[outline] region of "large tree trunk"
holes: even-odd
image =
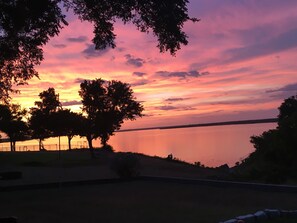
[[[87,135],[89,136],[86,136],[88,142],[89,148],[91,155],[92,158],[95,158],[95,155],[92,143],[92,139],[91,135]]]
[[[39,151],[41,151],[45,150],[45,149],[43,145],[41,137],[39,140]]]
[[[15,149],[16,145],[16,142],[11,140],[10,139],[10,144],[11,152],[15,152],[16,151],[16,147]]]
[[[71,141],[73,137],[73,136],[68,135],[67,138],[68,136],[68,149],[71,150]]]
[[[101,143],[104,149],[105,147],[106,149],[107,143],[109,139],[110,138],[108,134],[104,134],[101,138]]]

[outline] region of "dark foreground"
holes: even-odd
[[[146,181],[131,182],[85,186],[57,188],[49,189],[25,190],[6,192],[0,192],[0,212],[2,216],[17,216],[20,223],[36,223],[69,222],[73,223],[90,222],[123,222],[141,222],[145,223],[158,222],[194,222],[211,223],[229,219],[235,216],[250,213],[267,208],[296,209],[297,198],[297,194],[293,193],[269,192],[246,189],[227,188],[186,184]]]
[[[124,223],[139,222],[143,223],[188,222],[214,223],[229,219],[235,216],[251,213],[268,208],[275,209],[297,210],[297,192],[278,192],[264,189],[260,190],[226,185],[205,185],[172,181],[160,181],[144,180],[127,182],[88,184],[77,186],[77,184],[68,187],[62,182],[73,181],[79,181],[99,179],[119,179],[109,168],[115,154],[103,152],[98,153],[97,159],[91,159],[88,151],[76,151],[68,152],[64,151],[61,155],[56,152],[6,153],[0,153],[0,171],[15,170],[21,171],[24,175],[21,179],[6,181],[0,179],[0,187],[4,187],[52,183],[59,182],[53,187],[37,188],[26,190],[22,189],[6,190],[0,190],[0,217],[11,216],[17,216],[20,223],[66,223],[119,222]],[[195,179],[224,176],[225,172],[220,170],[201,168],[181,162],[169,161],[160,158],[137,155],[141,164],[141,175]]]

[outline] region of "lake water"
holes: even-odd
[[[198,161],[208,166],[218,166],[226,163],[231,167],[238,161],[247,157],[254,149],[250,141],[251,135],[260,135],[262,132],[276,127],[275,123],[265,124],[257,124],[235,125],[185,128],[175,129],[137,131],[125,132],[118,132],[110,138],[109,144],[111,144],[116,151],[136,152],[154,156],[166,157],[170,154],[179,159],[193,163]],[[38,140],[31,140],[24,142],[17,142],[17,150],[25,151],[28,150],[38,150]],[[51,138],[44,141],[45,149],[56,150],[59,148],[57,138]],[[83,148],[87,147],[87,141],[83,138],[75,137],[72,141],[72,148]],[[61,137],[61,149],[67,149],[67,141],[66,137]],[[9,143],[1,143],[0,150],[5,151],[9,150]],[[100,146],[100,140],[94,140],[94,146]]]

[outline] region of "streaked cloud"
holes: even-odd
[[[143,72],[133,72],[133,75],[139,77],[143,77],[148,74],[145,73]]]
[[[88,37],[86,36],[80,36],[76,37],[70,37],[66,39],[67,41],[71,42],[82,43],[87,41],[88,39]]]
[[[277,89],[268,90],[265,92],[269,93],[269,94],[271,98],[282,99],[297,95],[297,83],[292,83],[294,84],[289,84]]]
[[[208,72],[198,73],[200,72],[194,70],[192,71],[175,71],[172,72],[168,71],[158,71],[154,74],[157,76],[170,78],[171,77],[177,77],[183,79],[193,77],[191,78],[195,78],[200,77],[200,76],[209,74]]]
[[[142,80],[135,81],[130,84],[132,87],[139,86],[141,86],[146,85],[150,83],[150,81],[146,79],[142,79]]]
[[[267,93],[277,92],[290,91],[296,91],[297,94],[297,83],[292,83],[294,84],[289,84],[283,87],[276,89],[272,90],[268,90]]]
[[[126,54],[125,56],[126,60],[126,64],[134,67],[142,67],[144,65],[145,61],[145,60],[141,58],[137,58],[133,56],[130,54]]]
[[[251,45],[238,48],[229,49],[222,53],[229,59],[223,60],[223,63],[226,63],[242,61],[252,59],[263,56],[266,56],[272,54],[277,53],[297,47],[297,28],[296,28],[283,33],[276,37],[266,41],[256,43],[256,44]]]
[[[189,111],[196,110],[196,108],[188,106],[176,106],[166,105],[162,105],[164,106],[159,106],[154,108],[158,110],[169,111],[173,110],[180,111]]]
[[[73,100],[71,101],[65,101],[61,103],[63,107],[64,106],[66,107],[69,106],[78,105],[82,105],[82,102],[80,101]]]
[[[190,98],[168,98],[163,101],[167,102],[176,102],[188,100]]]
[[[85,48],[82,52],[85,57],[89,59],[90,58],[102,57],[104,55],[111,49],[109,48],[108,48],[101,50],[97,50],[95,49],[95,45],[93,44],[89,44],[88,43],[87,48]]]
[[[167,111],[172,110],[176,110],[179,108],[175,106],[164,105],[164,106],[155,107],[157,108],[155,109]]]
[[[65,44],[53,44],[52,46],[56,48],[61,48],[59,49],[65,48],[68,46]]]

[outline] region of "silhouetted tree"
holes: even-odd
[[[51,114],[61,109],[61,104],[59,100],[59,95],[55,93],[55,89],[53,88],[47,88],[49,89],[44,91],[39,94],[41,101],[36,101],[35,104],[37,107],[31,109],[30,114],[31,112],[31,116],[29,120],[29,125],[32,132],[32,138],[36,138],[39,139],[39,150],[43,150],[44,149],[42,143],[43,140],[48,137],[53,136],[53,132],[51,130],[50,126],[52,126],[51,120],[50,118]],[[57,124],[59,123],[55,123],[53,124]]]
[[[93,148],[92,141],[93,139],[97,138],[95,134],[94,133],[96,129],[95,126],[94,122],[90,119],[84,116],[81,116],[80,118],[79,131],[79,135],[82,137],[86,137],[86,138],[88,142],[89,147],[92,153]]]
[[[10,141],[11,152],[12,151],[16,151],[16,142],[20,140],[25,140],[28,136],[28,128],[27,123],[22,120],[25,116],[27,112],[25,109],[21,109],[20,105],[16,104],[9,105],[7,104],[5,105],[0,105],[0,131],[4,132],[9,137]]]
[[[38,74],[34,67],[40,64],[43,59],[43,52],[42,47],[48,42],[50,38],[58,34],[61,28],[67,24],[65,17],[60,7],[72,10],[83,21],[90,21],[94,26],[94,35],[93,42],[95,45],[96,49],[103,49],[107,47],[115,47],[115,43],[114,22],[121,19],[124,23],[131,22],[142,32],[152,31],[158,40],[158,46],[161,52],[168,51],[173,54],[183,45],[188,44],[187,35],[181,30],[186,21],[198,21],[197,19],[189,17],[186,5],[189,0],[150,0],[146,1],[140,0],[131,0],[127,1],[117,0],[23,0],[8,0],[0,2],[0,99],[8,99],[13,84],[23,84],[30,79]]]
[[[49,115],[48,115],[44,113],[40,110],[36,108],[31,108],[30,113],[31,115],[29,121],[29,126],[31,133],[31,137],[34,139],[38,139],[39,141],[39,151],[44,150],[44,147],[42,141],[47,138],[51,136],[51,133],[48,128],[49,120]]]
[[[132,90],[128,84],[118,81],[105,81],[101,79],[96,79],[88,82],[86,79],[80,86],[79,94],[82,98],[83,107],[83,111],[86,112],[88,121],[86,121],[86,125],[89,125],[89,129],[91,133],[88,140],[90,149],[92,146],[92,140],[99,137],[103,146],[106,146],[109,138],[116,130],[119,130],[124,120],[133,120],[137,117],[142,117],[143,106],[134,98]]]
[[[263,132],[260,136],[251,136],[251,142],[254,146],[256,150],[245,160],[244,164],[252,168],[255,173],[256,169],[257,175],[262,176],[272,182],[281,182],[288,176],[296,176],[297,166],[296,160],[297,156],[297,95],[284,100],[284,101],[279,108],[278,125],[276,129]]]
[[[61,104],[59,100],[59,95],[55,93],[55,89],[53,88],[47,88],[49,89],[42,92],[39,95],[39,99],[40,97],[41,101],[36,101],[35,104],[38,108],[40,110],[45,113],[50,114],[48,113],[54,112],[61,108]]]
[[[279,108],[278,123],[278,128],[283,131],[286,131],[287,133],[288,134],[297,132],[297,95],[288,98],[283,102]],[[294,136],[297,137],[297,135]]]
[[[43,58],[43,52],[42,48],[48,41],[52,37],[58,34],[63,25],[67,24],[60,8],[58,4],[62,1],[56,0],[9,0],[5,1],[0,1],[0,85],[0,99],[7,99],[11,90],[13,84],[23,84],[28,80],[35,76],[39,76],[37,72],[34,68],[34,66],[39,65]]]
[[[51,114],[49,118],[50,122],[49,127],[53,134],[53,136],[67,136],[68,140],[68,147],[70,151],[71,149],[71,141],[74,136],[80,134],[81,115],[71,111],[68,109],[61,109],[57,111],[52,113]]]

